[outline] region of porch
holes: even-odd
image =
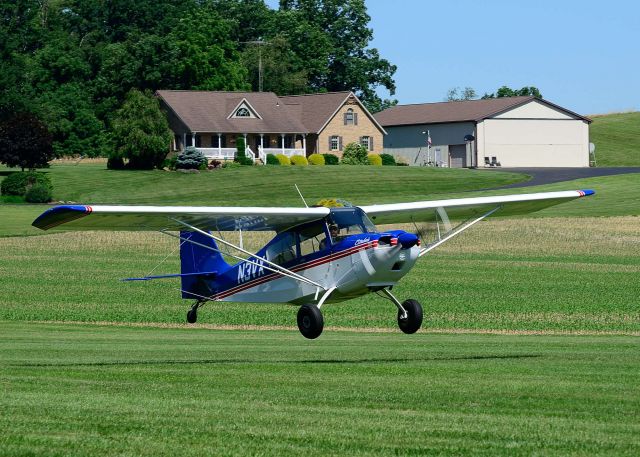
[[[268,154],[283,154],[289,157],[296,155],[307,156],[307,135],[292,133],[267,134],[261,133],[245,133],[241,134],[231,133],[192,132],[176,135],[172,146],[174,151],[181,151],[190,146],[198,148],[208,159],[227,160],[232,160],[236,157],[237,143],[237,138],[244,138],[245,145],[245,156],[250,157],[255,161],[260,160],[265,163]]]

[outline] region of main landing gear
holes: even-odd
[[[205,300],[197,300],[193,305],[189,311],[187,313],[187,322],[191,324],[193,324],[197,322],[197,312],[198,308],[202,306],[205,302]]]
[[[398,325],[401,331],[407,334],[412,334],[418,331],[422,325],[423,317],[423,310],[421,305],[417,300],[409,299],[401,303],[392,295],[390,291],[386,289],[382,289],[382,292],[398,307]]]
[[[323,329],[323,317],[320,309],[315,304],[305,304],[300,307],[297,316],[298,327],[301,333],[305,338],[312,339],[319,337]]]

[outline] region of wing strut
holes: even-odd
[[[472,226],[499,210],[502,206],[500,205],[477,218],[463,223],[458,226],[442,238],[435,242],[428,245],[424,248],[420,250],[419,257],[420,257],[452,238],[461,233]]]
[[[303,282],[310,284],[321,289],[326,290],[326,287],[310,279],[296,273],[264,258],[260,258],[261,261],[271,266],[273,268],[266,267],[262,264],[261,266],[269,270],[297,280]],[[211,238],[218,242],[233,248],[251,257],[255,257],[256,255],[208,232],[186,223],[177,219],[171,219],[186,227],[203,235]],[[230,256],[256,265],[256,262],[233,255]],[[196,241],[191,243],[199,244]],[[208,248],[213,250],[210,246]],[[178,238],[182,239],[179,235]]]

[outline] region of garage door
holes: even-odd
[[[463,145],[450,145],[449,149],[450,167],[455,168],[460,168],[467,167],[466,155],[466,145],[462,144]]]

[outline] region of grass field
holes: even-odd
[[[43,234],[28,225],[47,205],[0,205],[0,456],[45,455],[555,455],[638,455],[640,451],[640,394],[637,386],[640,357],[640,185],[636,175],[620,175],[531,188],[484,192],[494,194],[594,187],[598,194],[523,218],[485,221],[425,257],[394,290],[400,298],[418,298],[425,307],[424,330],[408,337],[397,329],[395,307],[375,295],[323,307],[326,329],[318,340],[306,341],[295,329],[295,306],[207,303],[194,327],[183,324],[189,302],[179,299],[179,282],[121,283],[119,278],[179,271],[175,240],[155,233],[72,232]],[[444,170],[411,171],[406,174],[368,176],[368,182],[356,182],[350,171],[321,175],[289,170],[298,175],[273,177],[276,190],[269,194],[269,176],[244,169],[234,176],[213,173],[193,176],[156,172],[155,186],[142,189],[143,183],[113,180],[104,169],[52,168],[55,186],[89,204],[114,198],[122,203],[223,204],[210,195],[224,195],[226,204],[300,205],[290,186],[297,181],[309,198],[346,197],[357,203],[442,198],[461,186],[467,190],[496,187],[496,174],[479,171],[459,174]],[[250,250],[265,241],[259,237],[244,237]],[[244,183],[255,181],[260,191],[254,194]],[[505,183],[523,176],[498,176]]]
[[[482,223],[423,258],[394,291],[402,298],[415,298],[424,303],[427,311],[425,327],[441,329],[500,329],[578,331],[640,332],[638,301],[640,294],[640,217],[618,217],[614,218],[560,218],[497,220]],[[183,323],[188,301],[179,300],[179,279],[123,284],[119,278],[145,275],[155,268],[154,274],[178,272],[179,264],[175,239],[154,233],[72,232],[44,236],[0,238],[0,320],[51,320]],[[200,314],[199,322],[221,325],[295,326],[296,308],[282,305],[214,303],[207,305]],[[373,294],[353,301],[323,307],[327,326],[395,329],[395,307]],[[247,249],[255,248],[265,241],[245,237]]]
[[[627,113],[617,113],[592,117],[593,122],[590,126],[590,141],[596,145],[597,167],[626,166],[640,166],[640,112],[629,112]]]
[[[492,195],[578,189],[596,189],[595,196],[561,205],[537,213],[532,217],[602,216],[640,215],[640,179],[638,174],[632,174],[600,177],[526,188],[480,191],[484,188],[490,188],[528,178],[521,174],[506,174],[482,170],[456,170],[401,167],[380,167],[385,171],[391,168],[393,180],[378,176],[379,169],[371,171],[374,167],[335,167],[339,170],[328,175],[312,173],[304,179],[299,179],[307,170],[291,178],[284,173],[276,176],[275,190],[268,192],[269,170],[257,172],[249,168],[230,170],[234,174],[216,173],[200,175],[183,175],[161,172],[149,172],[163,177],[157,185],[166,190],[162,193],[155,193],[154,188],[146,187],[136,178],[133,185],[126,185],[116,181],[96,181],[96,193],[111,202],[127,204],[174,204],[197,205],[282,206],[302,204],[292,185],[297,181],[311,203],[327,197],[345,198],[356,204],[365,204],[422,200],[432,198],[464,197],[488,194]],[[94,165],[81,166],[62,166],[52,168],[51,175],[65,193],[62,200],[93,204],[102,202],[90,198],[90,190],[78,190],[90,185],[84,182],[84,170],[96,175],[114,173]],[[0,204],[0,236],[39,235],[41,231],[31,227],[31,223],[48,205],[5,204]],[[213,180],[218,179],[221,190],[207,193],[197,179]],[[369,183],[365,186],[355,185],[352,169],[365,170]],[[255,181],[260,173],[264,173],[261,187],[254,193],[246,183]],[[186,177],[197,181],[182,183],[175,181]],[[394,174],[396,170],[406,171],[408,175]],[[70,195],[80,195],[80,199],[70,199]],[[148,192],[146,196],[138,198],[138,193]],[[455,188],[468,191],[452,193]],[[165,199],[166,194],[173,194],[172,198]],[[125,177],[131,172],[121,172]]]
[[[0,455],[27,455],[276,455],[563,455],[638,455],[640,451],[639,395],[636,387],[640,354],[637,337],[590,337],[443,335],[425,334],[403,335],[333,333],[313,342],[301,340],[292,332],[264,331],[217,331],[0,323],[0,411]]]
[[[256,206],[274,206],[303,205],[294,187],[296,183],[308,200],[312,203],[324,198],[341,198],[364,204],[383,201],[392,203],[400,198],[413,199],[426,195],[495,187],[525,180],[528,176],[518,173],[484,173],[478,170],[458,169],[439,169],[419,167],[383,167],[361,166],[288,167],[269,166],[226,169],[196,174],[160,171],[119,171],[107,170],[104,164],[92,164],[76,165],[54,165],[44,172],[49,173],[54,189],[54,200],[70,201],[87,203],[150,204],[174,205],[179,204],[232,206],[241,203]],[[4,175],[12,172],[5,168]]]

